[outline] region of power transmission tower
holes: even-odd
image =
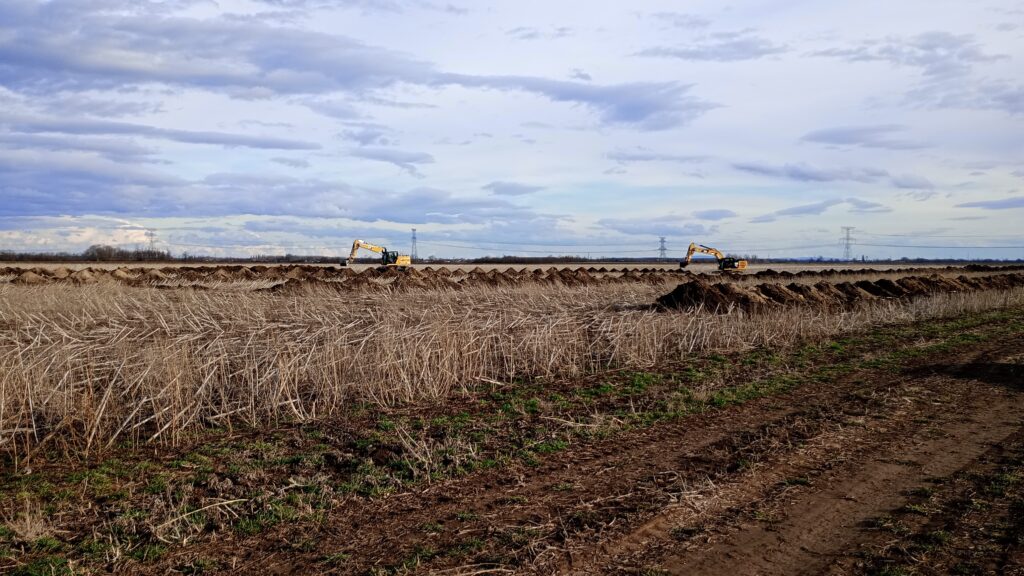
[[[658,250],[660,259],[666,259],[667,255],[666,238],[663,236],[661,236],[659,242],[659,246]]]
[[[417,242],[416,229],[412,227],[411,242],[411,247],[410,256],[412,260],[418,260],[418,251]]]
[[[843,257],[845,261],[852,261],[852,244],[857,240],[851,236],[852,232],[855,228],[851,226],[844,226],[840,228],[843,230],[843,235],[840,239],[844,246],[844,253]]]
[[[156,233],[152,230],[147,230],[145,234],[149,241],[149,249],[152,253],[156,251]]]

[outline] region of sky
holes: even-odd
[[[788,257],[842,256],[842,226],[853,227],[853,256],[1024,258],[1024,1],[645,1],[623,2],[412,0],[3,0],[0,4],[0,250],[79,251],[93,244],[156,246],[180,255],[345,254],[355,237],[409,252],[411,228],[417,229],[419,256],[548,255],[657,256],[660,236],[674,258],[693,240],[739,254]]]

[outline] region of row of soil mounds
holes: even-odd
[[[841,308],[884,299],[902,299],[939,294],[988,290],[1000,290],[1024,286],[1024,273],[1010,273],[971,277],[962,275],[955,277],[944,277],[936,274],[927,276],[909,276],[897,279],[863,280],[852,282],[820,282],[813,284],[791,283],[787,285],[779,283],[765,283],[754,285],[741,285],[725,282],[710,282],[704,278],[697,278],[678,285],[673,291],[657,299],[656,306],[662,309],[700,310],[722,313],[737,309],[750,311],[781,306],[806,305]]]
[[[487,287],[498,288],[540,286],[556,286],[569,287],[635,283],[663,284],[668,277],[668,271],[656,270],[641,271],[631,270],[621,273],[591,273],[584,269],[551,268],[547,270],[488,270],[476,269],[467,271],[407,269],[403,271],[395,270],[371,270],[347,276],[339,280],[312,278],[288,280],[267,289],[275,292],[307,289],[311,287],[324,287],[350,291],[456,290],[471,287]]]
[[[830,269],[807,270],[795,272],[784,271],[777,271],[770,268],[746,275],[761,279],[770,279],[801,278],[825,276],[863,276],[897,272],[903,274],[925,274],[971,272],[1009,272],[1024,271],[1024,265],[993,266],[981,264],[971,264],[964,266],[919,267],[888,269],[877,268],[843,269]]]
[[[637,282],[658,285],[671,278],[706,278],[701,275],[676,269],[654,268],[608,268],[604,267],[550,268],[465,269],[442,267],[414,267],[403,270],[373,268],[362,271],[347,268],[301,265],[286,266],[242,265],[208,266],[124,267],[114,269],[94,268],[72,270],[64,267],[0,268],[0,276],[13,277],[12,283],[22,285],[40,285],[56,283],[79,285],[113,283],[134,286],[213,288],[229,283],[250,282],[264,284],[255,288],[278,290],[291,290],[311,286],[323,286],[352,291],[423,289],[457,289],[480,286],[495,287],[514,287],[532,285],[578,286]],[[719,277],[724,280],[846,275],[875,275],[895,272],[910,274],[920,271],[954,273],[1024,270],[1024,266],[999,268],[979,265],[957,267],[892,270],[826,270],[791,273],[766,270],[753,274]]]
[[[277,291],[317,286],[325,286],[347,290],[455,289],[472,286],[509,287],[538,285],[578,286],[637,282],[641,283],[660,284],[670,277],[679,277],[680,271],[652,268],[629,269],[585,268],[569,268],[486,270],[478,267],[469,270],[444,268],[370,269],[361,272],[348,268],[316,266],[231,266],[209,267],[172,266],[168,267],[124,267],[115,269],[89,268],[74,271],[64,267],[46,268],[0,268],[0,276],[13,276],[12,284],[20,285],[70,284],[79,285],[110,283],[137,286],[210,288],[222,283],[243,282],[273,283],[268,289]]]

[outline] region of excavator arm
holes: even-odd
[[[362,248],[377,253],[382,253],[386,252],[386,248],[368,243],[358,239],[353,241],[351,252],[346,262],[350,263],[355,260],[359,249]]]
[[[723,260],[725,256],[721,251],[707,246],[691,243],[689,246],[685,259],[680,263],[680,267],[683,268],[690,264],[695,253],[701,253],[713,256],[719,261]]]
[[[353,243],[349,257],[344,263],[346,266],[354,261],[357,256],[359,249],[364,249],[373,252],[381,254],[381,266],[392,266],[403,267],[411,265],[411,261],[409,255],[399,255],[397,251],[390,251],[385,247],[372,244],[356,238]]]
[[[707,254],[715,257],[717,261],[719,270],[724,271],[737,271],[746,269],[748,262],[745,260],[739,260],[735,258],[727,257],[720,251],[711,247],[694,243],[691,243],[688,249],[687,254],[684,260],[680,262],[680,268],[686,268],[691,262],[694,254],[698,253]]]

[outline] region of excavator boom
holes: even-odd
[[[342,264],[346,266],[355,260],[359,249],[364,249],[373,252],[381,254],[381,266],[388,267],[406,267],[411,265],[411,258],[407,255],[401,255],[396,251],[390,251],[385,247],[372,244],[359,239],[356,239],[353,243],[349,257]]]
[[[684,260],[680,262],[680,268],[686,268],[691,262],[694,254],[699,253],[707,254],[715,257],[720,271],[725,272],[733,272],[745,270],[748,264],[746,260],[743,260],[725,256],[721,251],[711,247],[695,243],[691,243],[688,249],[687,254]]]

